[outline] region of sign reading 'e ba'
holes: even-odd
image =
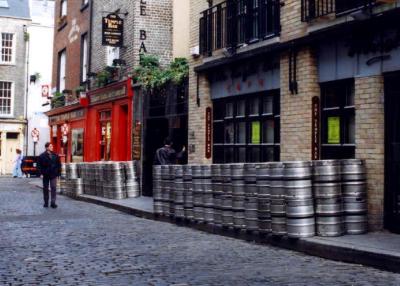
[[[116,14],[112,13],[102,18],[102,45],[106,46],[121,47],[123,46],[123,26],[124,22],[122,18],[121,18]]]

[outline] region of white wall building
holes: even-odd
[[[46,0],[30,0],[31,14],[32,21],[28,28],[29,37],[28,54],[28,82],[27,113],[28,124],[27,133],[27,146],[26,155],[37,155],[44,151],[44,144],[50,140],[49,136],[48,117],[43,113],[50,109],[50,105],[42,105],[48,103],[48,99],[42,95],[47,88],[49,95],[51,90],[52,62],[54,27],[54,1]],[[35,146],[32,136],[32,130],[36,128],[39,132],[39,140],[36,145],[36,150],[34,150]],[[37,78],[33,81],[32,76]]]

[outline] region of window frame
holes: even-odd
[[[86,83],[87,79],[88,67],[88,57],[89,59],[88,50],[88,32],[86,32],[81,35],[80,60],[80,80],[81,84],[82,84]],[[86,42],[86,53],[85,50],[85,40]]]
[[[14,108],[15,90],[15,82],[13,81],[8,80],[4,80],[0,79],[0,82],[6,82],[11,83],[11,90],[10,113],[8,114],[1,114],[0,112],[0,118],[13,118],[14,116]]]
[[[106,47],[106,55],[105,62],[107,66],[113,66],[113,60],[118,59],[120,58],[120,54],[121,50],[119,47],[107,46]],[[110,56],[111,54],[115,57],[111,60],[110,61]],[[112,54],[110,51],[112,51],[113,50]]]
[[[350,79],[346,79],[322,83],[320,84],[321,90],[321,104],[320,108],[321,114],[321,159],[348,159],[355,158],[355,153],[356,143],[355,139],[356,131],[355,119],[356,115],[356,111],[354,102],[355,92],[354,78]],[[328,117],[339,117],[340,139],[340,143],[328,143]],[[334,90],[336,106],[326,106],[326,94],[328,89]],[[349,119],[353,119],[354,125],[354,135],[353,133],[354,142],[348,142],[348,136],[347,132]],[[352,96],[352,104],[348,106],[347,101],[350,92]],[[338,93],[344,92],[342,96]]]
[[[280,89],[272,90],[238,96],[229,97],[221,99],[217,99],[213,101],[214,108],[213,131],[213,163],[257,162],[262,162],[271,161],[268,155],[272,148],[272,161],[279,161],[280,157]],[[264,137],[263,130],[265,122],[273,119],[274,125],[274,142],[264,143]],[[253,122],[259,122],[259,143],[252,143],[252,134]],[[233,124],[233,143],[226,143],[225,132],[227,126]],[[272,113],[268,112],[263,112],[265,98],[272,97],[273,108]],[[239,140],[240,135],[236,131],[242,123],[245,123],[245,143]],[[250,114],[251,105],[256,98],[258,101],[258,115]],[[238,115],[238,104],[244,100],[245,102],[245,115]],[[226,106],[233,103],[233,117],[230,116],[226,117]],[[252,153],[255,149],[258,154],[258,159],[252,158]],[[227,155],[232,149],[232,161],[230,161]],[[244,160],[241,160],[241,156],[244,149]],[[222,137],[219,132],[223,131]]]
[[[66,88],[66,76],[67,58],[67,50],[65,47],[58,52],[58,57],[57,74],[57,88],[58,92],[61,92]],[[61,88],[61,58],[63,53],[65,53],[65,57],[64,82],[64,88],[62,91]]]
[[[12,32],[2,31],[0,29],[0,65],[15,65],[16,63],[16,34]],[[2,60],[2,56],[3,42],[2,44],[3,38],[3,34],[8,34],[12,35],[12,39],[11,56],[11,61],[4,61]]]

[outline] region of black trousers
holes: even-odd
[[[50,184],[51,194],[51,204],[55,204],[56,200],[56,194],[57,178],[55,178],[51,179],[47,177],[43,177],[43,193],[44,203],[47,204],[48,204],[49,200],[49,186]]]

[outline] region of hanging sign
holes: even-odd
[[[49,85],[42,85],[41,87],[41,91],[42,97],[48,98],[49,96]]]
[[[312,160],[319,160],[320,158],[320,101],[318,96],[316,96],[312,98]]]
[[[102,18],[102,45],[105,46],[122,47],[123,45],[123,26],[124,22],[122,18],[121,18],[116,14],[112,13]]]
[[[328,117],[328,144],[340,144],[340,117]]]
[[[39,141],[39,137],[40,133],[38,129],[36,128],[35,128],[31,131],[31,134],[32,138],[34,143],[35,141],[35,143]]]
[[[64,123],[61,127],[61,131],[63,135],[67,135],[69,130],[68,124]]]
[[[211,159],[212,153],[212,111],[211,107],[207,107],[206,110],[206,138],[205,155],[206,159]]]

